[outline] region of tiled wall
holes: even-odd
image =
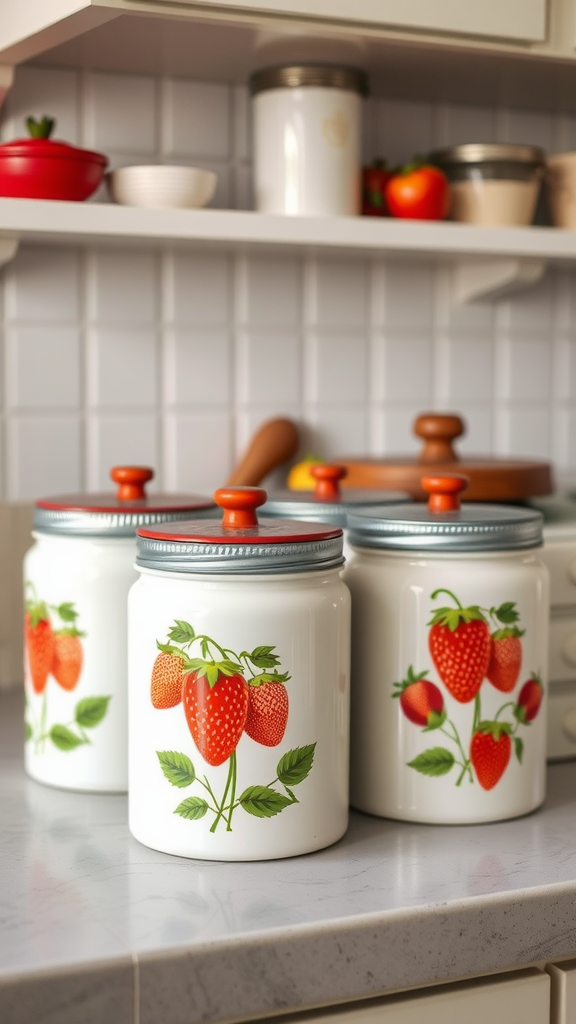
[[[569,271],[550,272],[541,284],[509,301],[461,306],[452,304],[449,271],[426,263],[306,257],[233,257],[223,253],[22,247],[15,261],[0,273],[2,332],[1,360],[0,497],[16,500],[54,491],[105,486],[111,464],[134,461],[154,464],[164,487],[210,489],[224,478],[259,421],[274,414],[289,414],[303,423],[303,448],[327,456],[348,452],[411,450],[410,424],[417,411],[430,408],[462,410],[469,424],[467,449],[550,457],[564,470],[576,470],[576,277]],[[194,163],[217,170],[219,184],[214,206],[250,206],[249,131],[244,88],[132,76],[21,68],[2,119],[2,139],[20,135],[25,114],[55,114],[59,137],[110,153],[112,165],[159,161]],[[576,120],[525,113],[373,100],[366,107],[366,155],[401,160],[436,145],[467,140],[510,140],[541,144],[549,150],[576,148]]]

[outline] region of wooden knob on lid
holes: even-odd
[[[426,413],[417,417],[413,428],[415,435],[424,441],[424,446],[418,457],[418,462],[424,464],[444,464],[458,461],[458,456],[453,448],[453,441],[464,433],[465,429],[462,418],[455,414],[444,414]]]
[[[232,530],[259,526],[255,509],[267,502],[267,494],[264,489],[252,487],[228,487],[216,490],[214,494],[214,502],[224,510],[222,521],[222,528]]]
[[[315,500],[323,501],[340,500],[341,496],[339,481],[347,475],[347,469],[343,466],[327,464],[315,464],[310,467],[310,473],[316,481],[314,491]]]
[[[140,501],[146,499],[145,484],[153,478],[154,474],[153,469],[146,467],[138,467],[134,466],[126,467],[115,467],[111,469],[110,476],[113,481],[118,484],[117,499],[120,501]]]
[[[469,479],[463,475],[451,474],[452,475],[427,476],[422,478],[421,483],[422,488],[429,494],[428,507],[429,511],[435,513],[442,513],[460,510],[459,494],[469,486]]]

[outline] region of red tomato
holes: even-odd
[[[439,169],[429,165],[424,165],[408,169],[391,177],[385,188],[385,196],[390,213],[394,217],[408,219],[433,220],[441,220],[448,214],[450,203],[450,190],[447,178]]]
[[[388,211],[384,195],[385,187],[391,176],[391,171],[386,169],[385,165],[378,162],[371,166],[363,168],[362,177],[362,214],[369,216],[388,216]]]

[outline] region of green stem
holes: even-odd
[[[494,718],[494,722],[498,720],[499,716],[504,710],[504,709],[508,707],[512,707],[512,708],[516,707],[515,703],[513,701],[509,701],[500,707],[500,708],[497,712]]]
[[[479,692],[475,695],[474,704],[474,712],[472,732],[473,736],[475,734],[481,721],[481,709],[480,696]]]
[[[439,588],[431,594],[431,600],[436,599],[437,595],[442,592],[447,594],[454,600],[456,604],[459,609],[463,610],[463,607],[460,603],[458,599],[453,592],[445,588]]]
[[[219,822],[223,815],[226,802],[232,779],[233,766],[233,757],[235,752],[229,757],[229,766],[227,780],[222,800],[222,804],[218,805],[218,813],[210,829],[211,834],[215,832]]]
[[[447,719],[447,723],[453,731],[452,735],[443,727],[439,730],[450,739],[457,744],[462,760],[462,764],[463,770],[462,775],[457,783],[459,786],[465,772],[468,771],[470,775],[470,780],[473,781],[470,762],[463,747],[458,731],[454,723],[449,719]]]
[[[39,754],[44,752],[44,740],[46,737],[45,730],[46,726],[47,706],[46,685],[43,691],[40,719],[39,733],[40,733],[36,747],[36,753]]]
[[[232,768],[233,770],[231,787],[230,808],[227,823],[227,831],[232,832],[231,822],[235,804],[237,776],[237,765],[236,750],[231,755]]]

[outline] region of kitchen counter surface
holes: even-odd
[[[542,811],[515,821],[476,827],[430,827],[385,821],[353,813],[347,837],[326,851],[284,861],[232,864],[183,860],[149,850],[131,838],[126,825],[126,798],[62,792],[38,784],[26,778],[21,761],[22,706],[20,693],[0,697],[0,1020],[5,1024],[76,1024],[187,1024],[242,1019],[366,997],[408,987],[576,954],[576,762],[549,767],[549,796]]]

